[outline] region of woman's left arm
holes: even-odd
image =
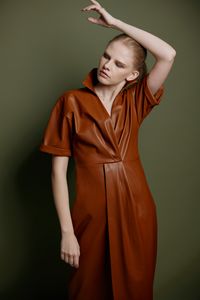
[[[86,11],[94,10],[100,14],[99,20],[89,16],[88,20],[93,23],[103,26],[120,30],[134,39],[152,53],[156,60],[155,64],[149,72],[149,75],[147,79],[147,83],[149,88],[154,95],[162,84],[163,84],[169,73],[173,64],[176,53],[175,49],[167,43],[158,37],[148,32],[136,27],[126,23],[112,16],[95,0],[90,0],[93,4],[86,7],[81,10]]]
[[[128,24],[120,20],[116,19],[114,23],[113,27],[122,31],[134,39],[152,53],[156,60],[155,64],[150,71],[147,79],[147,83],[149,88],[154,95],[156,92],[164,82],[168,75],[174,62],[174,59],[176,55],[175,49],[167,43],[158,37],[148,32]]]

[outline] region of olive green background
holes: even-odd
[[[93,24],[87,21],[87,17],[92,16],[98,17],[98,13],[84,13],[80,11],[82,7],[89,5],[90,1],[78,0],[74,1],[60,0],[8,1],[0,1],[0,22],[1,126],[1,163],[0,254],[0,299],[39,299],[42,295],[49,299],[66,299],[66,283],[69,265],[60,259],[60,228],[53,201],[50,182],[51,156],[38,150],[50,112],[57,98],[66,90],[81,87],[84,78],[92,68],[97,66],[99,58],[108,40],[121,32]],[[199,213],[200,209],[199,176],[199,111],[200,107],[199,90],[199,23],[198,18],[199,6],[198,1],[160,1],[104,0],[100,2],[113,16],[156,35],[173,46],[177,53],[173,67],[165,83],[165,93],[161,102],[144,121],[140,129],[139,149],[146,175],[157,206],[158,226],[158,254],[155,281],[155,300],[200,300],[200,264]],[[74,198],[74,162],[72,157],[70,161],[68,176],[71,204]],[[149,52],[147,60],[149,68],[154,64],[154,57]]]

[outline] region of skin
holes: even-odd
[[[133,50],[128,47],[121,41],[114,41],[108,45],[100,59],[97,72],[98,84],[95,85],[95,91],[100,99],[103,103],[110,116],[111,113],[112,104],[116,96],[120,91],[127,81],[133,80],[137,78],[139,74],[139,72],[133,68],[133,63],[134,59],[132,51]],[[102,76],[100,72],[101,70],[105,71],[109,76],[109,77]]]
[[[68,167],[69,157],[65,156],[58,156],[52,155],[52,169],[51,173],[52,193],[53,191],[55,205],[59,219],[61,231],[61,236],[60,255],[62,260],[74,267],[78,267],[79,263],[80,249],[78,242],[74,233],[70,210],[69,200],[68,183],[66,179],[66,175]]]
[[[173,64],[176,53],[175,49],[163,40],[148,32],[128,24],[111,16],[96,0],[91,0],[92,4],[80,10],[83,12],[96,11],[100,15],[98,19],[91,17],[88,18],[88,22],[109,28],[117,29],[125,33],[142,45],[155,57],[156,61],[149,73],[147,81],[148,87],[152,94],[156,93],[156,92],[165,81]],[[136,70],[132,67],[134,58],[130,50],[118,41],[114,41],[106,49],[110,56],[102,55],[99,62],[98,69],[98,82],[95,87],[95,91],[104,104],[108,112],[110,113],[113,101],[127,80],[131,80],[137,78],[138,74]],[[69,205],[68,185],[66,179],[66,174],[68,166],[69,157],[65,156],[58,156],[52,155],[52,172],[51,176],[54,199],[58,215],[61,228],[61,252],[60,250],[61,259],[72,266],[78,268],[79,266],[79,258],[81,254],[79,244],[74,234]],[[107,78],[100,75],[100,70],[104,69],[110,77]],[[121,68],[119,63],[116,63],[117,60],[126,64],[125,68]]]

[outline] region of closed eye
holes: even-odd
[[[124,64],[123,66],[120,62],[116,61],[116,65],[121,68],[124,68]],[[103,56],[108,59],[110,59],[110,56],[106,53],[104,53]]]
[[[105,53],[103,55],[105,58],[109,58],[109,56]]]

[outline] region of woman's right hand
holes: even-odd
[[[79,247],[79,245],[76,237],[73,231],[68,233],[62,233],[61,246],[61,259],[73,266],[77,268],[79,267],[80,245]]]
[[[92,22],[92,23],[107,27],[113,27],[116,21],[116,18],[114,17],[106,11],[106,9],[99,4],[96,0],[91,0],[92,3],[94,3],[90,5],[81,9],[81,11],[86,12],[90,11],[94,11],[100,14],[99,18],[98,19],[91,17],[88,18],[88,21]]]

